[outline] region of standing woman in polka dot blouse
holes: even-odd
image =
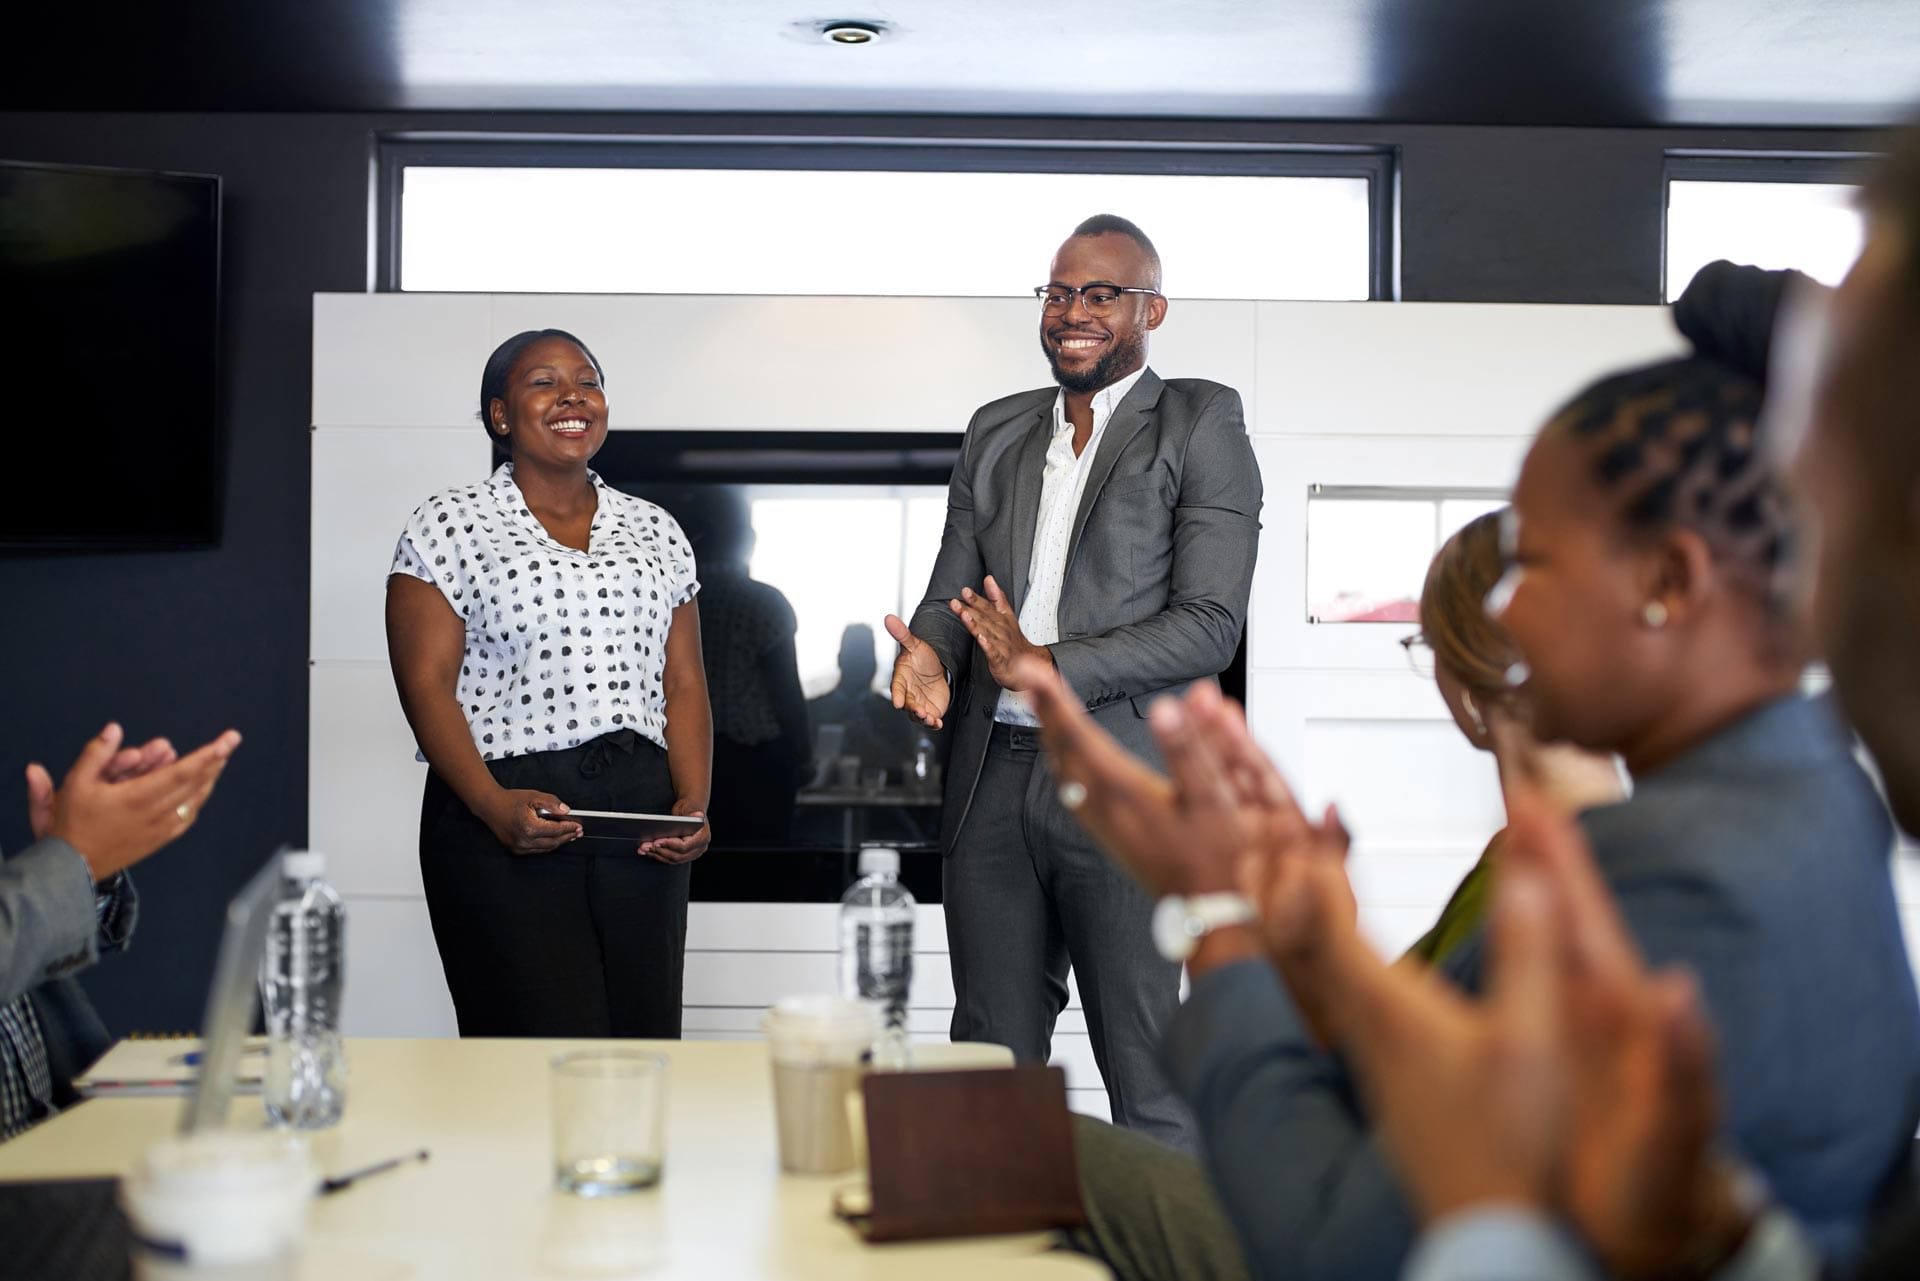
[[[563,816],[571,809],[705,815],[710,790],[712,727],[701,651],[694,558],[678,524],[662,508],[612,489],[587,467],[609,430],[600,368],[588,348],[570,333],[549,329],[520,333],[495,349],[483,372],[479,415],[502,462],[488,480],[433,495],[408,520],[389,573],[386,618],[390,656],[403,708],[429,769],[421,816],[420,849],[427,903],[462,1036],[678,1037],[690,863],[707,849],[710,830],[626,848],[576,842],[582,830]]]

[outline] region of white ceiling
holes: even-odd
[[[1920,92],[1920,0],[1102,0],[422,0],[187,0],[114,14],[116,41],[100,40],[101,13],[86,4],[42,6],[33,13],[34,46],[0,77],[0,107],[20,109],[754,111],[1352,119],[1408,123],[1874,125],[1896,119]],[[816,25],[830,18],[877,20],[891,31],[871,46],[831,46],[817,39]]]
[[[588,108],[1356,118],[1432,115],[1422,97],[1478,102],[1510,80],[1509,100],[1527,99],[1537,113],[1581,118],[1594,100],[1645,107],[1648,122],[1839,124],[1875,122],[1920,93],[1920,0],[1179,0],[1108,0],[1098,5],[1020,0],[811,0],[553,0],[536,12],[521,0],[391,0],[395,69],[410,107],[463,107],[483,99],[505,106]],[[859,47],[828,45],[813,30],[818,21],[840,17],[879,20],[892,28],[879,42]]]

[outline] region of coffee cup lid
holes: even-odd
[[[827,994],[801,994],[780,998],[769,1011],[764,1020],[766,1031],[832,1040],[872,1038],[878,1034],[880,1024],[877,1008],[864,1001]]]

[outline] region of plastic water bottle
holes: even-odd
[[[941,782],[940,775],[941,771],[931,737],[923,731],[917,738],[908,782],[911,788],[921,795],[931,795],[938,792]]]
[[[903,1069],[910,1063],[905,1019],[913,969],[913,932],[916,910],[915,900],[898,880],[900,854],[892,848],[863,848],[858,866],[862,875],[842,896],[840,914],[840,994],[875,1004],[881,1016],[883,1030],[873,1056],[876,1067]]]
[[[344,1103],[346,1068],[340,1034],[345,910],[340,896],[324,881],[325,857],[318,852],[300,851],[282,855],[283,889],[270,925],[261,976],[262,998],[268,1034],[268,1055],[263,1086],[265,1108],[272,1123],[306,1129],[324,1128],[339,1121]]]

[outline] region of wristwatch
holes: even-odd
[[[1157,950],[1169,961],[1184,962],[1192,956],[1202,939],[1214,930],[1228,926],[1251,923],[1257,919],[1257,912],[1251,901],[1237,893],[1216,892],[1190,896],[1170,895],[1161,899],[1156,906],[1152,920],[1152,934]]]

